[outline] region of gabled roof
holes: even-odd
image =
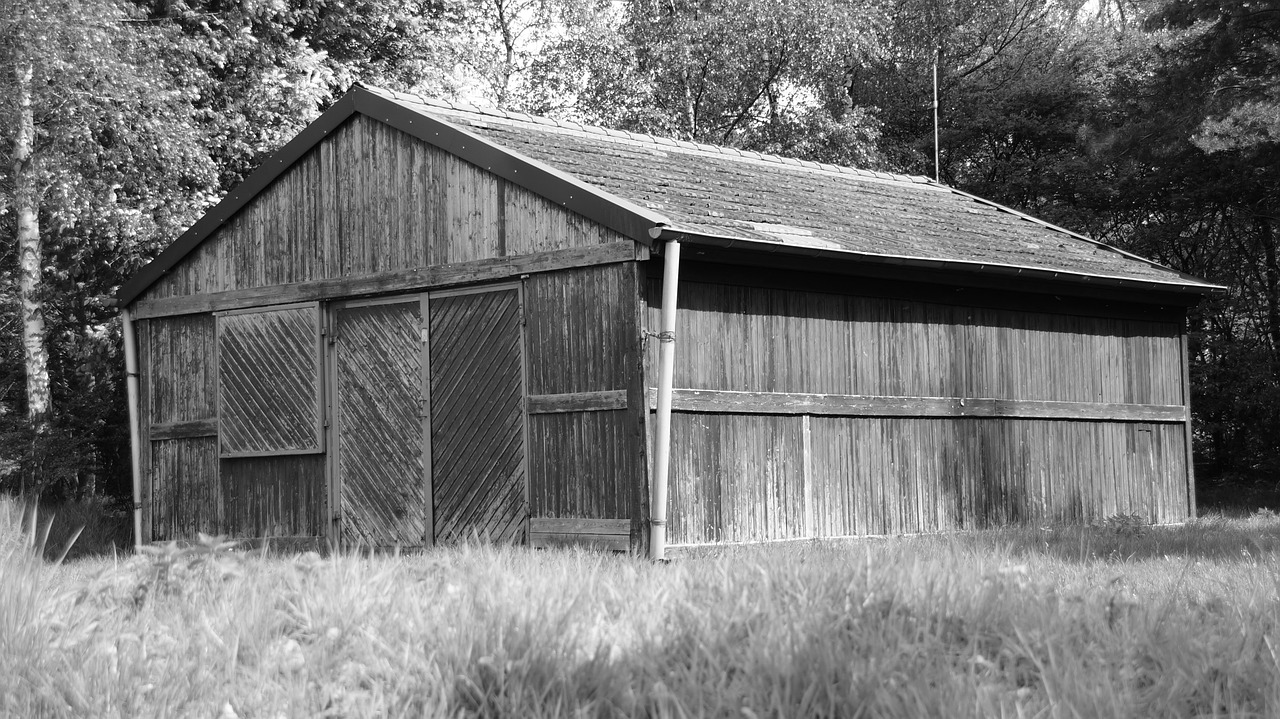
[[[675,238],[685,242],[938,269],[1002,274],[1069,282],[1203,294],[1223,288],[925,178],[868,171],[594,127],[490,109],[424,100],[415,96],[356,86],[120,289],[122,305],[132,301],[328,134],[357,112],[387,123],[642,243]]]

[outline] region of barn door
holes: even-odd
[[[344,305],[335,309],[332,333],[333,421],[336,450],[334,460],[335,492],[338,502],[338,537],[343,547],[416,547],[428,542],[431,535],[430,495],[424,439],[423,398],[423,341],[421,299],[417,298]]]
[[[496,542],[523,542],[527,512],[525,465],[525,429],[520,295],[516,285],[500,288],[432,293],[429,300],[430,394],[430,443],[436,541],[449,542],[475,537]]]

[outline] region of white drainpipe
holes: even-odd
[[[142,509],[141,496],[142,483],[141,476],[141,453],[140,440],[138,370],[137,349],[131,313],[129,309],[124,309],[121,314],[122,318],[122,336],[124,348],[131,452],[133,501],[133,513],[134,545],[136,551],[143,544],[141,514]]]
[[[658,378],[653,480],[651,494],[651,516],[650,555],[653,560],[665,560],[667,505],[667,493],[670,457],[672,391],[675,345],[675,328],[680,259],[680,242],[670,239],[663,246],[664,260]]]

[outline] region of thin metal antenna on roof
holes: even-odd
[[[940,182],[939,123],[938,80],[938,66],[940,51],[940,47],[935,46],[935,54],[933,66],[933,100],[932,104],[933,114],[934,146],[934,176],[935,182]]]

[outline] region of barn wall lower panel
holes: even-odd
[[[640,456],[635,443],[636,430],[630,412],[625,410],[540,414],[530,415],[530,453],[532,457],[530,483],[531,514],[536,517],[565,518],[631,519],[640,509],[632,486],[639,471]]]
[[[675,413],[672,420],[672,450],[669,488],[668,541],[673,544],[782,540],[807,536],[805,532],[802,423],[800,418],[764,415]]]
[[[150,441],[151,539],[157,541],[194,538],[199,531],[208,534],[222,534],[225,519],[223,489],[219,480],[216,437],[205,437]]]
[[[673,415],[669,542],[676,545],[721,542],[749,542],[818,537],[897,534],[1033,524],[1090,521],[1117,514],[1137,514],[1153,522],[1178,522],[1188,518],[1183,424],[994,419],[872,418],[696,413],[678,412]]]
[[[225,523],[219,533],[237,537],[323,537],[326,529],[323,514],[325,483],[324,457],[320,455],[233,459],[223,460],[221,464]]]

